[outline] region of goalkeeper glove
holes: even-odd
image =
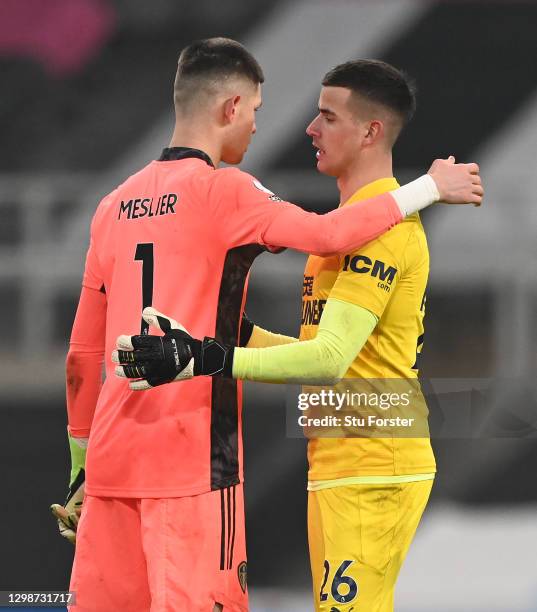
[[[213,338],[205,337],[202,341],[194,338],[176,321],[148,306],[141,315],[148,324],[163,332],[165,336],[141,335],[130,336],[122,335],[117,338],[117,349],[112,354],[112,361],[117,364],[115,372],[118,377],[136,379],[128,384],[132,390],[146,390],[165,383],[186,380],[199,375],[221,375],[231,377],[234,347],[222,345]]]
[[[82,509],[84,496],[85,478],[85,463],[87,438],[72,438],[69,434],[69,442],[71,454],[71,469],[69,490],[64,504],[51,504],[50,509],[57,521],[60,534],[75,545],[77,528]]]

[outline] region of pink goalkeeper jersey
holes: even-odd
[[[111,356],[118,334],[148,332],[140,317],[144,307],[151,305],[181,322],[194,337],[213,336],[225,344],[238,344],[249,269],[255,257],[264,250],[287,246],[321,254],[327,251],[331,240],[347,251],[379,235],[402,219],[395,201],[387,194],[376,199],[372,207],[348,207],[320,217],[281,200],[261,185],[255,178],[235,168],[214,169],[208,157],[200,151],[182,148],[165,149],[162,158],[149,164],[102,200],[93,219],[83,285],[104,292],[107,300],[105,358],[106,378],[95,409],[88,448],[86,493],[97,496],[152,497],[188,496],[230,486],[242,480],[241,382],[219,377],[200,377],[142,392],[131,392],[126,381],[115,376]],[[349,232],[349,222],[355,226],[351,234],[338,242],[330,237],[331,232]]]

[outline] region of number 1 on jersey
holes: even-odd
[[[153,296],[154,270],[154,247],[153,243],[139,243],[137,246],[134,260],[142,262],[142,310],[147,307],[152,306]],[[141,324],[141,334],[149,334],[149,326],[142,317]]]

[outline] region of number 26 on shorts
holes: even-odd
[[[333,577],[330,588],[330,594],[335,601],[340,604],[344,604],[349,603],[354,600],[358,593],[358,583],[350,576],[344,574],[352,564],[353,560],[346,560],[341,563]],[[319,596],[321,602],[327,601],[329,594],[325,591],[330,573],[330,564],[328,560],[324,560],[324,577]]]

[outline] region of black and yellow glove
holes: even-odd
[[[71,470],[69,490],[64,504],[53,504],[49,507],[53,515],[57,520],[59,531],[61,535],[75,545],[77,528],[81,513],[84,498],[85,480],[85,464],[87,439],[83,438],[72,438],[69,434],[69,442],[71,454]]]
[[[231,377],[234,347],[224,346],[213,338],[206,337],[202,340],[195,339],[177,321],[148,306],[142,313],[144,320],[150,325],[163,332],[164,336],[145,335],[119,336],[117,340],[117,349],[112,354],[112,361],[117,364],[115,371],[116,375],[123,378],[136,379],[129,383],[129,387],[134,390],[146,390],[166,383],[186,380],[199,375],[221,375]]]

